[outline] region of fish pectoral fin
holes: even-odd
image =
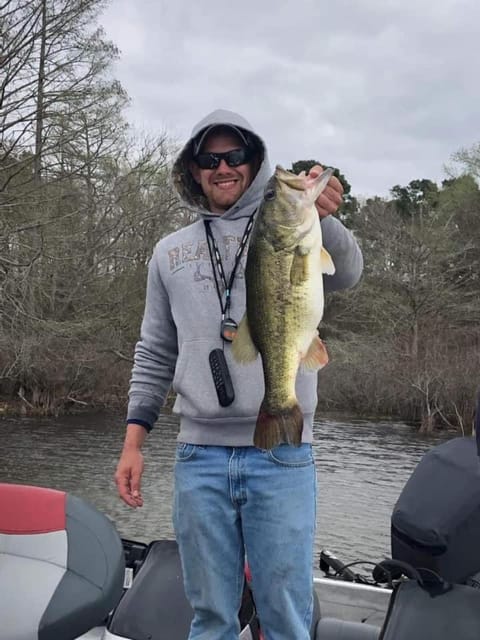
[[[322,273],[329,275],[333,275],[335,272],[335,267],[332,259],[330,255],[326,249],[322,246],[321,253],[321,265]]]
[[[290,272],[290,281],[292,285],[301,285],[306,281],[308,273],[307,259],[307,255],[303,255],[296,251],[294,254]]]
[[[321,369],[328,363],[329,359],[325,345],[317,334],[312,341],[305,355],[300,361],[301,367],[309,371],[313,371]]]
[[[244,364],[255,361],[258,355],[258,351],[252,339],[249,327],[247,315],[245,314],[239,324],[237,332],[232,344],[232,355],[237,362]]]

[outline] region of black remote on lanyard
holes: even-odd
[[[235,397],[233,386],[224,353],[221,349],[217,348],[210,352],[209,357],[210,366],[219,402],[221,406],[225,407],[230,405],[233,401]]]

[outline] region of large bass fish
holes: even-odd
[[[250,242],[245,271],[247,297],[245,315],[242,320],[232,347],[235,359],[240,362],[251,362],[261,353],[264,375],[265,393],[257,419],[253,443],[259,448],[270,449],[283,442],[299,446],[302,439],[303,415],[295,393],[296,376],[300,365],[313,370],[323,367],[329,361],[326,349],[318,335],[317,328],[322,318],[324,307],[323,274],[333,274],[335,270],[331,257],[323,247],[320,220],[314,203],[327,184],[333,172],[330,168],[315,178],[303,174],[296,175],[278,166],[266,187],[262,204],[257,215]]]

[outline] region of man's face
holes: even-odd
[[[222,214],[232,206],[249,187],[253,178],[252,162],[234,167],[230,167],[223,158],[216,169],[200,169],[194,160],[191,165],[191,172],[196,182],[200,185],[209,204],[210,212]],[[217,153],[227,152],[244,146],[241,140],[232,132],[213,131],[208,137],[201,148],[202,153],[212,152]]]

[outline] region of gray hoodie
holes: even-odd
[[[211,220],[211,228],[219,250],[227,279],[233,267],[235,254],[249,217],[261,203],[265,186],[271,174],[267,151],[262,140],[245,119],[233,112],[217,110],[195,125],[190,139],[180,153],[174,165],[172,174],[176,188],[184,201],[197,210],[200,219],[158,241],[149,265],[145,308],[140,339],[136,346],[129,393],[128,422],[138,423],[150,429],[156,421],[170,387],[177,393],[173,412],[180,414],[179,441],[203,445],[252,446],[257,415],[264,391],[261,357],[247,365],[241,365],[232,360],[230,343],[223,343],[219,333],[221,314],[205,232],[204,220]],[[251,134],[262,151],[262,161],[256,176],[248,189],[232,207],[222,215],[212,214],[198,186],[193,180],[188,168],[192,153],[193,141],[200,132],[212,124],[231,124]],[[354,237],[336,217],[329,216],[321,220],[324,244],[337,268],[334,276],[324,276],[325,291],[331,291],[351,287],[359,280],[363,266],[362,254]],[[230,406],[222,407],[218,401],[209,365],[209,352],[216,348],[223,348],[229,368],[236,397]],[[304,415],[303,442],[311,442],[313,418],[317,402],[317,374],[313,372],[299,372],[296,385],[297,396]],[[245,252],[236,273],[232,293],[230,316],[239,323],[245,310]]]

